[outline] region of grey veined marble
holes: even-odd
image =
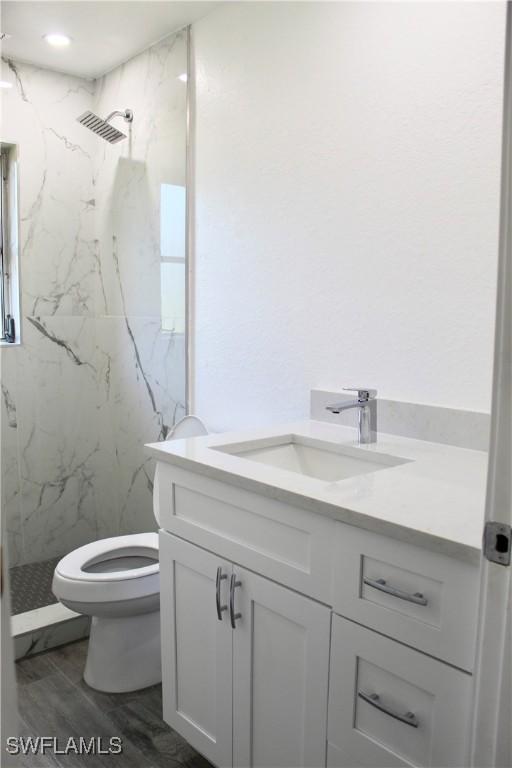
[[[141,449],[144,443],[164,438],[169,428],[185,412],[185,348],[183,334],[161,328],[161,269],[160,192],[162,184],[185,185],[186,88],[177,76],[186,70],[186,37],[177,33],[97,81],[92,82],[11,61],[2,61],[2,78],[12,81],[14,88],[2,91],[2,136],[19,145],[20,221],[22,306],[22,347],[1,350],[2,418],[2,502],[8,530],[10,565],[58,556],[99,537],[154,529],[152,497],[153,466]],[[136,114],[129,138],[115,146],[106,143],[75,121],[87,108],[101,115],[127,106]]]

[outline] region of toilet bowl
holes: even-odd
[[[160,581],[157,533],[139,533],[103,539],[78,548],[61,559],[55,569],[52,588],[57,599],[71,610],[92,617],[87,658],[84,674],[84,681],[94,689],[112,693],[134,691],[161,682],[160,621]],[[197,436],[207,434],[207,429],[197,416],[185,416],[175,427],[167,439]],[[155,516],[159,525],[158,513],[155,508]]]
[[[123,692],[136,690],[158,683],[161,678],[159,607],[158,533],[141,533],[104,539],[81,547],[66,555],[56,566],[53,582],[54,595],[66,606],[72,610],[92,617],[88,651],[84,679],[93,688],[108,692]]]

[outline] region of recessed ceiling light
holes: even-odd
[[[9,81],[0,80],[0,88],[6,89],[11,88],[12,88],[12,83],[8,82]]]
[[[188,78],[188,77],[187,73],[183,73],[178,76],[178,79],[183,82],[187,82]]]
[[[57,47],[66,47],[71,43],[71,39],[67,35],[58,33],[50,33],[43,36],[48,44]]]

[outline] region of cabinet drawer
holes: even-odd
[[[333,616],[328,734],[328,766],[342,768],[361,766],[384,768],[398,766],[467,766],[467,745],[471,676],[340,617]]]
[[[331,590],[334,521],[275,500],[160,462],[157,466],[154,491],[154,503],[162,528],[178,536],[316,599],[329,603]]]
[[[472,670],[474,662],[479,584],[479,567],[357,528],[337,523],[332,601],[334,611],[464,669]]]

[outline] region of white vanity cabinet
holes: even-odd
[[[325,766],[330,628],[331,615],[329,608],[216,556],[165,532],[160,533],[162,646],[164,719],[217,766],[265,766],[269,767]]]
[[[367,530],[218,479],[160,461],[155,482],[155,507],[163,529],[160,534],[162,651],[164,719],[217,767],[320,768],[382,768],[399,766],[453,768],[466,765],[478,595],[478,565]]]

